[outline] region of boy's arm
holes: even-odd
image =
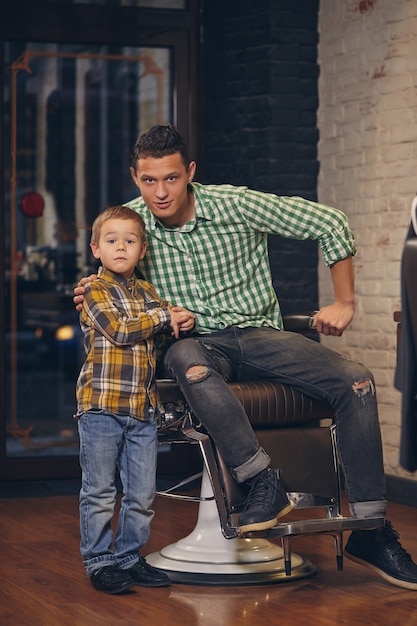
[[[110,292],[99,283],[93,281],[85,291],[84,300],[81,316],[81,320],[95,328],[101,334],[114,344],[119,346],[135,344],[139,341],[147,339],[166,326],[170,326],[171,315],[168,308],[156,307],[146,312],[142,312],[136,317],[128,317],[126,313],[116,307]]]
[[[154,286],[143,279],[142,284],[146,294],[151,298],[153,303],[159,303],[159,306],[163,308],[168,308],[170,313],[170,320],[169,325],[172,331],[171,334],[178,339],[180,335],[192,331],[195,326],[195,315],[183,307],[174,305],[168,301],[163,299],[158,295]]]

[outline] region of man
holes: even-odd
[[[135,143],[131,175],[142,195],[127,204],[131,209],[140,213],[145,222],[148,235],[148,253],[139,266],[147,280],[153,283],[163,297],[190,310],[196,316],[196,334],[173,344],[165,353],[164,366],[167,374],[177,380],[192,411],[210,433],[237,481],[251,486],[244,510],[237,521],[242,532],[271,528],[291,508],[280,481],[279,470],[270,467],[270,459],[257,440],[242,406],[226,384],[230,380],[267,378],[291,385],[310,396],[326,400],[334,407],[338,438],[338,451],[344,471],[346,492],[352,514],[361,517],[386,516],[385,486],[381,441],[373,376],[364,366],[350,361],[316,342],[283,330],[280,309],[272,284],[267,251],[267,235],[274,234],[299,239],[313,238],[319,242],[325,263],[330,267],[334,290],[334,304],[321,308],[314,318],[314,328],[325,335],[340,336],[354,316],[354,287],[352,257],[355,253],[354,239],[345,215],[338,210],[298,198],[280,197],[230,185],[203,185],[193,182],[196,164],[189,159],[184,142],[176,129],[168,125],[153,127]],[[417,589],[417,567],[398,541],[398,536],[387,519],[382,529],[352,532],[345,549],[347,556],[373,569],[390,582],[404,588]],[[79,286],[74,294],[83,294]]]

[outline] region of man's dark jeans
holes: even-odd
[[[358,516],[384,515],[386,506],[382,449],[374,380],[370,371],[362,365],[355,363],[322,345],[297,333],[276,330],[268,327],[256,328],[231,328],[178,341],[171,346],[165,356],[164,364],[168,375],[177,380],[193,413],[209,432],[238,482],[244,482],[266,467],[270,458],[260,446],[242,406],[226,383],[233,381],[268,379],[291,385],[309,396],[327,401],[335,410],[338,451],[345,478],[345,487],[352,513]],[[200,366],[199,375],[190,377],[187,373],[192,366]]]

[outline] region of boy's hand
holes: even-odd
[[[194,328],[195,322],[195,316],[189,311],[182,307],[174,306],[170,308],[171,320],[172,334],[177,338],[179,338],[180,333],[185,333],[190,331]]]
[[[77,285],[74,289],[74,294],[73,301],[76,306],[76,309],[79,313],[82,309],[84,299],[85,287],[86,284],[97,279],[97,274],[92,274],[88,277],[81,278]]]

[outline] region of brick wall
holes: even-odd
[[[409,222],[410,206],[417,189],[417,4],[414,0],[342,0],[321,0],[319,16],[319,62],[320,66],[318,123],[320,134],[318,149],[320,167],[318,200],[342,208],[348,215],[355,234],[359,251],[355,261],[357,303],[355,321],[341,339],[329,339],[324,342],[372,368],[376,377],[387,474],[417,479],[399,467],[398,456],[401,396],[393,387],[396,353],[396,331],[392,313],[400,308],[400,257]],[[328,271],[319,267],[320,304],[326,304],[331,295]]]
[[[203,145],[201,162],[197,172],[197,179],[213,183],[229,183],[284,195],[297,195],[316,200],[318,174],[316,113],[318,105],[317,82],[317,34],[318,0],[298,0],[296,4],[289,0],[207,0],[203,4],[203,42],[202,77]],[[275,287],[284,312],[316,308],[318,300],[317,279],[317,245],[313,242],[297,242],[270,237],[270,255]]]
[[[354,321],[341,339],[323,338],[324,343],[371,367],[376,377],[387,474],[416,478],[399,467],[398,458],[401,395],[393,387],[396,353],[396,329],[392,313],[400,308],[400,257],[409,222],[410,205],[417,190],[417,94],[417,4],[412,0],[320,0],[300,0],[207,0],[203,4],[202,114],[203,124],[203,149],[197,178],[206,182],[241,184],[280,194],[299,195],[339,207],[348,214],[356,236],[358,251],[355,261],[357,308]],[[271,237],[271,261],[275,284],[284,312],[323,305],[331,301],[332,291],[329,272],[317,257],[317,246],[311,242],[293,242]],[[320,287],[317,293],[317,266]],[[317,63],[317,28],[319,35]]]

